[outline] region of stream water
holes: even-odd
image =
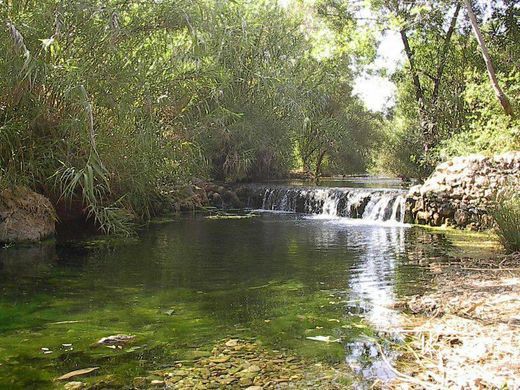
[[[365,211],[367,218],[350,219],[331,212],[309,213],[246,213],[246,218],[208,218],[204,216],[186,215],[152,225],[133,239],[116,241],[105,239],[48,243],[37,246],[0,249],[0,388],[52,388],[56,377],[78,368],[101,367],[87,381],[92,382],[108,376],[122,386],[150,370],[170,366],[173,362],[206,355],[218,340],[228,337],[253,338],[269,348],[287,351],[312,361],[345,362],[366,378],[387,378],[393,376],[375,346],[384,330],[390,335],[402,325],[401,314],[393,306],[403,296],[420,292],[428,286],[431,276],[428,264],[463,253],[446,234],[401,224],[397,203],[398,190],[381,210],[390,209],[390,218],[379,218],[384,222],[393,218],[393,223],[378,223],[372,212]],[[133,347],[119,350],[94,345],[99,338],[120,333],[136,335]],[[306,338],[314,336],[329,336],[340,343],[321,343]],[[390,194],[377,190],[378,196]]]

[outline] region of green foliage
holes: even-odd
[[[369,37],[360,38],[352,19],[341,28],[327,29],[317,10],[307,6],[291,11],[280,8],[277,1],[189,1],[131,2],[86,0],[78,3],[53,0],[10,2],[0,10],[0,19],[6,22],[0,33],[0,49],[9,55],[0,57],[0,177],[3,185],[21,183],[40,191],[57,203],[76,205],[105,232],[130,233],[133,221],[147,219],[160,211],[174,189],[201,175],[229,181],[284,177],[290,169],[299,168],[296,150],[305,142],[328,145],[320,151],[324,167],[335,172],[364,171],[369,160],[368,134],[375,133],[379,123],[351,96],[353,74],[349,70],[353,57],[369,51]],[[310,141],[299,130],[308,119],[319,134],[308,134]],[[317,26],[326,34],[317,38],[312,30]],[[314,27],[309,29],[307,24],[311,19]],[[332,38],[330,46],[324,36]]]
[[[520,81],[518,70],[519,36],[518,22],[520,17],[517,2],[505,1],[490,5],[491,15],[481,26],[502,87],[512,103],[515,116],[511,117],[504,113],[491,87],[482,55],[466,18],[465,12],[461,11],[448,46],[445,45],[450,18],[455,14],[454,2],[431,2],[426,0],[415,2],[396,1],[391,3],[373,0],[373,4],[381,17],[384,27],[392,26],[399,32],[404,31],[411,47],[415,70],[422,89],[423,99],[419,102],[410,60],[392,76],[398,88],[398,100],[396,109],[389,114],[389,119],[385,126],[385,139],[375,153],[376,170],[403,176],[423,178],[429,174],[438,163],[454,156],[477,153],[490,154],[516,150],[520,147],[519,97]],[[445,58],[442,77],[438,78],[443,58]],[[477,13],[483,12],[476,8]]]
[[[494,154],[520,149],[520,116],[513,117],[506,115],[497,101],[486,75],[479,74],[475,72],[468,72],[466,76],[467,80],[466,89],[463,96],[468,109],[466,129],[441,142],[438,149],[439,159],[446,159],[454,156],[471,154],[475,153]],[[500,80],[505,87],[505,92],[513,103],[516,113],[520,108],[516,103],[520,100],[520,72],[513,72],[509,77],[504,77]]]
[[[324,174],[341,174],[366,172],[371,159],[370,150],[379,140],[380,122],[379,116],[368,112],[357,97],[352,96],[352,75],[348,73],[349,63],[349,58],[345,56],[337,58],[318,61],[310,58],[303,64],[309,76],[297,86],[297,90],[292,101],[291,109],[297,113],[292,126],[296,131],[296,153],[302,164],[304,170],[312,175],[317,179]]]
[[[193,159],[193,153],[177,141],[172,145],[163,129],[161,106],[151,102],[161,93],[166,94],[176,72],[166,73],[168,58],[163,54],[172,36],[164,32],[170,30],[174,36],[185,27],[180,16],[180,5],[167,9],[160,5],[142,4],[123,5],[111,1],[103,8],[93,1],[84,2],[80,5],[47,1],[36,4],[15,5],[7,9],[8,31],[0,36],[1,44],[10,55],[0,61],[1,75],[0,90],[4,91],[0,119],[2,143],[0,147],[0,163],[5,175],[10,182],[22,181],[46,193],[51,199],[80,200],[88,217],[92,218],[104,232],[130,232],[130,221],[136,217],[146,218],[155,212],[163,179],[171,180],[183,175],[180,168],[167,172],[172,165],[179,165],[188,157]],[[179,16],[171,15],[175,9]]]
[[[371,170],[375,173],[384,173],[399,177],[408,178],[424,178],[429,174],[429,170],[425,167],[425,162],[421,160],[423,153],[423,138],[419,127],[406,121],[406,118],[398,117],[388,124],[385,130],[384,141],[373,150],[374,156],[374,165]]]
[[[418,113],[415,101],[409,98],[413,93],[411,83],[401,81],[398,85],[398,99],[399,103],[395,110],[392,117],[386,119],[383,128],[382,139],[372,151],[374,164],[371,170],[375,173],[383,173],[406,178],[423,178],[429,175],[429,167],[424,155],[423,142],[424,140],[422,130],[417,124],[419,120]]]
[[[498,226],[498,233],[502,243],[508,252],[513,252],[520,251],[520,197],[517,192],[508,191],[499,198],[492,214],[496,221]]]

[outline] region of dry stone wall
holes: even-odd
[[[437,226],[449,226],[474,230],[482,230],[492,228],[494,224],[493,218],[489,215],[489,211],[493,205],[497,195],[509,188],[515,191],[520,191],[520,152],[511,152],[491,157],[473,155],[465,157],[458,157],[439,165],[425,183],[411,188],[407,200],[407,222]]]

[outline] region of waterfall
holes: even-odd
[[[310,214],[327,218],[336,218],[341,217],[359,219],[376,222],[384,222],[388,221],[400,223],[404,223],[406,198],[404,190],[394,190],[347,188],[306,187],[286,186],[273,186],[256,188],[254,192],[258,194],[258,200],[255,205],[249,204],[253,208],[259,208],[263,210]]]

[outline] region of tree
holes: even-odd
[[[440,26],[438,15],[432,15],[433,25],[428,25],[423,22],[414,20],[423,12],[422,4],[418,1],[406,2],[402,1],[389,2],[386,6],[400,22],[400,35],[408,62],[410,75],[413,82],[418,107],[420,124],[424,138],[423,145],[426,153],[436,144],[438,121],[434,114],[434,109],[438,101],[440,90],[453,37],[461,7],[458,3],[450,19],[449,27],[445,33]],[[438,60],[432,73],[419,66],[416,59],[416,53],[410,42],[410,35],[415,33],[414,28],[426,28],[439,33],[436,57]],[[433,83],[430,94],[426,89],[425,83],[421,79],[421,74],[428,78],[428,82]],[[434,13],[441,11],[439,7]]]
[[[491,85],[496,95],[506,114],[512,116],[513,114],[513,110],[509,100],[505,93],[503,91],[498,81],[493,63],[486,44],[483,37],[475,14],[473,11],[470,0],[463,0],[466,7],[472,27],[482,53],[485,62]]]

